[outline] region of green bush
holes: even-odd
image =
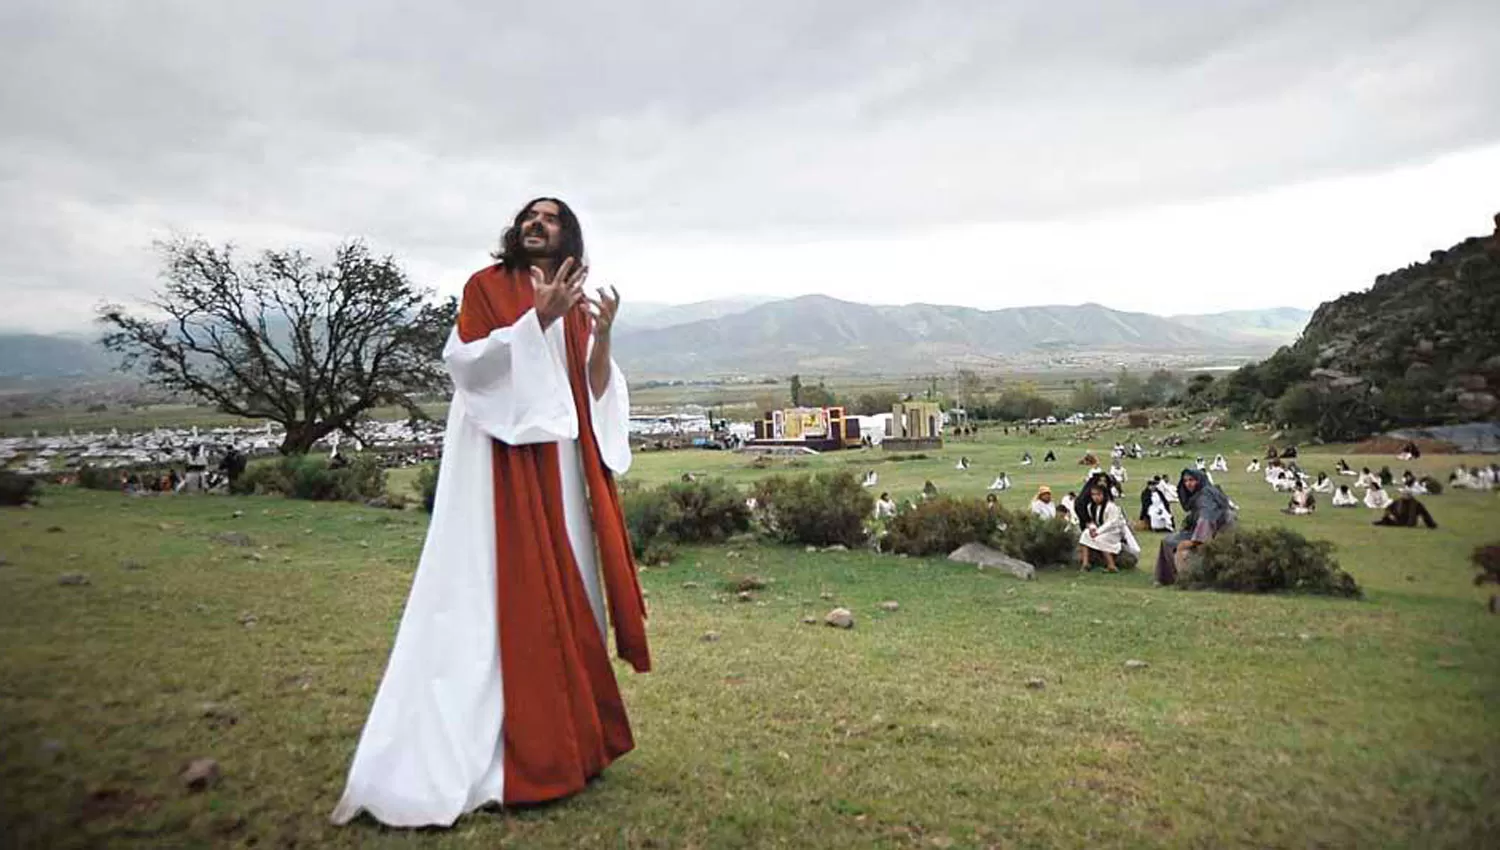
[[[420,497],[424,511],[430,514],[434,507],[440,467],[438,463],[429,463],[422,466],[412,486]]]
[[[291,498],[319,501],[365,501],[385,496],[386,474],[377,455],[359,453],[341,468],[330,468],[325,458],[302,455],[285,456],[274,462],[251,465],[237,481],[233,492],[242,493],[276,494]]]
[[[899,511],[887,524],[887,535],[882,542],[882,548],[898,553],[916,556],[947,554],[968,543],[989,541],[1000,527],[1000,513],[992,510],[982,499],[939,497],[921,502],[916,507]]]
[[[705,481],[677,482],[647,489],[631,481],[621,485],[622,509],[637,560],[649,564],[667,563],[675,555],[676,544],[722,542],[734,534],[750,530],[750,514],[742,496],[734,487],[719,479]]]
[[[1210,589],[1254,593],[1286,592],[1359,598],[1363,594],[1352,576],[1340,569],[1332,555],[1334,544],[1324,541],[1310,541],[1298,532],[1283,528],[1234,528],[1220,534],[1200,549],[1201,556],[1189,560],[1188,568],[1178,581],[1185,589]]]
[[[1076,556],[1080,530],[1060,517],[1045,520],[1027,511],[1006,511],[1001,518],[1005,526],[992,537],[991,545],[1008,555],[1039,567],[1072,563]]]
[[[83,464],[78,469],[76,479],[78,485],[86,489],[110,491],[117,491],[122,489],[122,478],[129,474],[129,470],[121,469],[109,469],[98,467],[88,464]]]
[[[38,502],[37,483],[35,479],[5,470],[0,470],[0,506],[17,506],[25,504]]]
[[[829,471],[810,476],[788,477],[777,475],[756,482],[753,492],[757,504],[756,515],[763,528],[781,542],[821,546],[839,544],[852,548],[860,545],[868,538],[864,522],[873,512],[874,498],[850,471]]]

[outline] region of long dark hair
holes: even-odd
[[[584,243],[579,220],[569,205],[559,199],[551,197],[540,197],[527,202],[516,214],[511,224],[501,235],[499,250],[492,252],[491,256],[510,269],[524,270],[530,267],[531,259],[522,245],[522,223],[527,213],[538,203],[550,202],[558,206],[561,235],[561,255],[558,262],[567,257],[573,257],[576,262],[582,262],[585,256]]]

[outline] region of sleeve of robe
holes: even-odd
[[[578,422],[561,346],[549,344],[549,336],[564,334],[562,321],[555,321],[544,332],[534,310],[528,310],[512,325],[492,330],[487,336],[465,343],[456,329],[450,334],[443,356],[468,416],[480,429],[492,437],[510,445],[532,444],[578,438]]]
[[[627,383],[616,361],[610,358],[610,377],[606,391],[597,399],[592,391],[588,392],[593,430],[603,463],[616,475],[624,474],[633,462],[629,442],[629,397]],[[589,340],[588,353],[592,358],[594,341],[592,335]]]

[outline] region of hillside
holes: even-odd
[[[631,302],[620,313],[616,326],[617,332],[663,328],[708,319],[713,319],[741,312],[778,299],[765,296],[734,296],[685,304],[669,304],[658,302]]]
[[[1025,355],[1115,352],[1193,354],[1266,352],[1271,346],[1259,340],[1202,331],[1162,317],[1116,311],[1097,305],[1012,308],[992,311],[925,304],[882,306],[852,303],[817,294],[764,304],[739,313],[663,328],[620,333],[616,344],[619,358],[636,372],[655,374],[711,373],[802,369],[832,371],[909,371],[1006,360]]]
[[[80,335],[49,335],[18,333],[0,333],[0,378],[55,378],[85,376],[96,376],[108,373],[116,363],[116,359],[90,338]]]
[[[1500,416],[1500,225],[1494,237],[1472,237],[1446,250],[1433,251],[1428,260],[1379,276],[1372,287],[1320,305],[1298,342],[1258,365],[1240,370],[1226,381],[1225,397],[1237,411],[1305,427],[1328,439],[1351,439],[1391,427],[1471,421]]]

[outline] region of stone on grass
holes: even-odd
[[[804,551],[807,553],[814,553],[818,551],[818,547],[811,545],[806,546]]]
[[[123,559],[120,565],[122,569],[130,571],[137,571],[146,569],[146,566],[142,563],[133,559]]]
[[[244,516],[244,510],[236,510],[232,513],[232,517],[239,518]]]
[[[249,552],[244,555],[244,559],[258,562],[264,560],[264,556],[258,552]]]
[[[834,597],[834,593],[825,591],[820,594],[820,598],[824,600],[832,600]]]
[[[56,524],[45,529],[46,533],[62,533],[64,529]]]
[[[1025,685],[1028,689],[1039,690],[1043,689],[1047,686],[1045,680],[1041,678],[1028,678],[1025,683]]]
[[[951,561],[978,565],[981,570],[990,569],[1007,572],[1020,579],[1029,580],[1035,577],[1036,568],[1031,564],[1011,557],[982,543],[968,543],[953,551],[947,558]]]
[[[202,791],[217,784],[221,776],[219,764],[215,760],[207,758],[199,758],[191,761],[181,771],[180,777],[186,787],[191,791]]]
[[[738,601],[745,602],[753,601],[754,597],[751,591],[746,590],[744,591],[740,591],[737,595]]]
[[[258,618],[256,614],[249,612],[242,612],[238,618],[238,622],[243,626],[247,628],[252,628],[256,626],[258,622]]]
[[[1048,605],[1037,605],[1034,610],[1037,614],[1046,616],[1052,614],[1052,608]]]
[[[249,547],[253,545],[253,540],[247,535],[241,532],[230,531],[217,533],[211,537],[212,541],[227,545],[243,547]]]
[[[225,725],[231,726],[238,723],[238,715],[232,708],[221,703],[205,702],[200,705],[201,717],[211,722],[212,726],[217,727]]]
[[[68,573],[59,576],[57,583],[62,586],[81,586],[90,584],[90,580],[87,574],[81,573]]]
[[[703,642],[716,642],[720,640],[721,636],[720,632],[716,631],[708,631],[703,634],[700,639]]]
[[[746,576],[735,582],[733,586],[735,590],[743,592],[744,591],[763,590],[768,586],[769,582],[761,577],[755,576]]]
[[[852,614],[847,608],[835,608],[825,616],[824,621],[828,626],[845,629],[851,629],[854,625],[854,619]]]
[[[804,616],[801,621],[804,625],[817,625],[817,618],[809,615],[810,616]]]
[[[882,610],[889,612],[894,612],[900,609],[899,603],[893,600],[881,602],[879,606]]]
[[[848,551],[848,547],[843,544],[833,544],[823,548],[822,552],[844,552]]]
[[[742,557],[742,553],[737,550],[729,550],[726,554],[726,559],[738,559]]]
[[[701,585],[695,581],[687,581],[680,586],[684,589],[698,589]]]
[[[1127,669],[1143,669],[1149,667],[1148,663],[1144,661],[1136,659],[1130,659],[1124,662],[1124,667]]]

